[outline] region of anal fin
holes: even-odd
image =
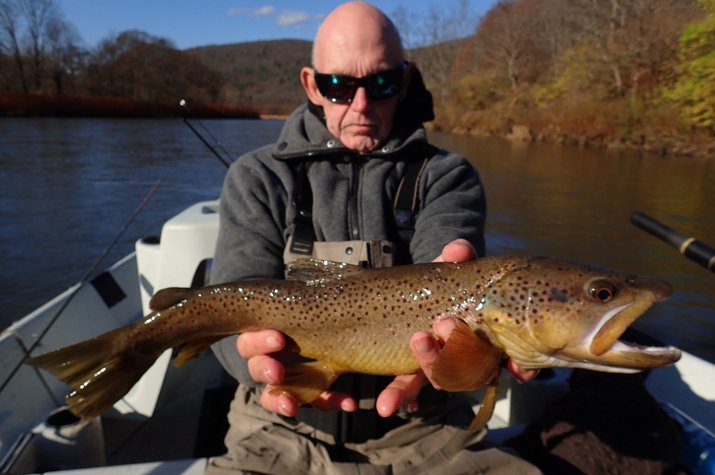
[[[320,361],[312,361],[285,365],[285,375],[283,383],[269,392],[274,395],[289,393],[299,404],[306,404],[315,400],[326,390],[327,390],[337,377],[337,373]]]
[[[450,335],[433,366],[432,377],[437,384],[447,391],[472,391],[477,389],[490,381],[499,370],[503,354],[501,349],[493,345],[486,339],[473,332],[466,323],[459,321],[456,327]]]
[[[177,367],[180,367],[189,360],[195,357],[205,349],[209,347],[214,343],[225,337],[227,335],[218,335],[200,339],[193,340],[186,343],[180,347],[173,364]]]

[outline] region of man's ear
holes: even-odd
[[[404,100],[407,95],[413,74],[414,74],[416,66],[413,62],[408,62],[407,67],[404,73],[403,84],[399,96],[399,101]]]
[[[307,67],[303,67],[300,73],[300,77],[301,83],[305,91],[308,98],[311,102],[317,106],[322,106],[323,97],[319,90],[315,81],[313,68]]]

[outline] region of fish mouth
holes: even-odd
[[[609,310],[599,321],[594,328],[581,343],[587,348],[587,355],[582,355],[582,361],[587,360],[582,367],[613,372],[633,372],[645,369],[667,366],[679,360],[681,353],[676,347],[646,346],[624,341],[620,339],[623,334],[635,320],[645,313],[655,302],[664,299],[668,295],[662,292],[645,292],[640,294],[632,301]]]

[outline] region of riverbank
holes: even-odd
[[[437,120],[428,126],[434,130],[478,137],[502,137],[514,142],[529,142],[550,143],[587,148],[639,151],[664,155],[685,156],[715,159],[715,137],[696,131],[680,131],[667,127],[625,128],[617,123],[606,123],[585,117],[565,119],[562,115],[554,113],[551,117],[547,114],[532,115],[516,114],[512,116],[500,113],[491,114],[486,111],[471,111],[453,118],[438,106],[436,112]],[[6,92],[0,94],[0,117],[61,117],[152,118],[184,117],[201,118],[250,119],[284,119],[289,115],[271,110],[260,111],[247,106],[213,103],[192,103],[189,112],[178,104],[158,104],[108,97],[31,94]]]
[[[598,103],[592,100],[582,99],[574,103],[554,103],[546,107],[529,107],[515,103],[507,104],[500,102],[480,110],[461,111],[465,108],[452,105],[445,107],[437,106],[434,129],[450,133],[480,137],[500,137],[516,142],[529,142],[550,143],[587,148],[635,151],[666,155],[715,159],[715,136],[706,130],[687,126],[676,120],[677,112],[664,108],[649,107],[646,103],[615,101]]]
[[[655,135],[640,134],[634,137],[625,137],[611,136],[606,133],[599,131],[588,134],[569,134],[557,126],[551,125],[540,129],[521,124],[515,124],[505,131],[499,131],[480,128],[467,128],[463,127],[445,128],[438,126],[434,129],[450,133],[480,137],[501,137],[513,142],[519,142],[526,143],[530,142],[549,143],[587,148],[634,151],[658,154],[709,159],[715,159],[715,139],[696,134],[685,136],[674,132]]]
[[[212,103],[192,103],[189,111],[179,105],[178,101],[174,104],[164,104],[134,101],[115,97],[26,94],[14,92],[0,93],[0,117],[75,117],[140,118],[187,117],[202,118],[254,119],[260,116],[258,111],[246,106]]]

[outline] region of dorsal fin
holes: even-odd
[[[195,289],[176,287],[170,287],[158,291],[151,299],[149,303],[150,310],[157,311],[164,310],[177,304],[190,297],[195,291]]]
[[[298,280],[310,285],[318,286],[341,280],[349,276],[355,275],[364,271],[363,267],[345,263],[326,260],[314,259],[299,259],[289,264],[286,273],[286,278],[292,280]]]

